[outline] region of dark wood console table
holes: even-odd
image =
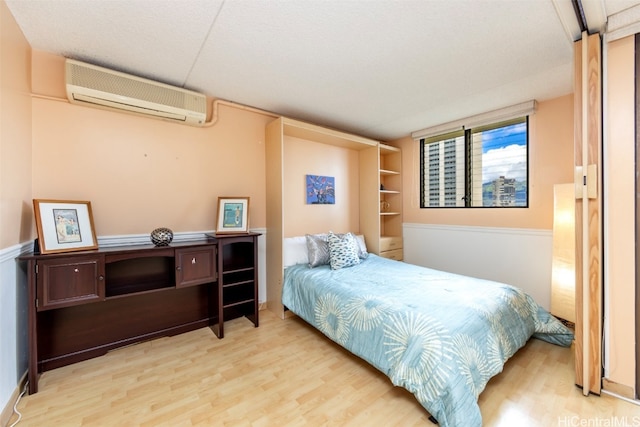
[[[24,255],[18,260],[27,264],[29,303],[28,314],[29,340],[29,393],[36,393],[38,389],[38,376],[43,372],[105,354],[112,349],[164,336],[170,336],[209,326],[220,339],[224,336],[223,321],[245,316],[258,328],[258,289],[257,232],[249,234],[208,236],[199,241],[173,243],[169,246],[156,247],[151,245],[101,248],[97,250],[41,255]]]

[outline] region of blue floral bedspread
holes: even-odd
[[[558,345],[569,346],[573,339],[573,333],[541,307],[528,295],[517,288],[504,284],[435,270],[391,260],[371,254],[360,265],[333,271],[326,265],[311,269],[302,263],[285,269],[282,299],[284,305],[334,341],[368,362],[388,376],[394,385],[406,388],[443,427],[481,427],[482,421],[477,400],[490,378],[501,372],[506,361],[533,336]]]

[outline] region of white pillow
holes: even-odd
[[[297,236],[295,237],[285,238],[283,244],[283,260],[284,268],[298,264],[309,264],[307,244],[306,244],[306,236]]]
[[[364,235],[359,234],[361,235],[355,235],[355,237],[358,243],[359,247],[359,258],[363,259],[367,257],[368,253],[365,241]]]
[[[308,248],[307,243],[306,236],[297,236],[293,237],[285,238],[283,242],[283,268],[298,264],[309,264]],[[362,235],[357,235],[355,236],[360,248],[359,257],[362,259],[366,258],[368,254],[364,236]]]

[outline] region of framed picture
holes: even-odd
[[[306,175],[306,204],[335,204],[335,178],[330,176]]]
[[[94,249],[98,248],[90,201],[77,201],[33,199],[34,209],[40,252],[44,254]]]
[[[249,220],[248,212],[249,210],[249,197],[218,197],[218,209],[216,234],[231,233],[247,233],[249,230],[248,226]]]

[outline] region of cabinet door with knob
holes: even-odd
[[[216,272],[216,245],[193,248],[176,249],[175,255],[176,273],[176,287],[192,286],[215,281],[217,277]]]
[[[85,256],[78,256],[39,261],[36,263],[37,289],[36,307],[39,311],[105,300],[104,259],[99,255]]]

